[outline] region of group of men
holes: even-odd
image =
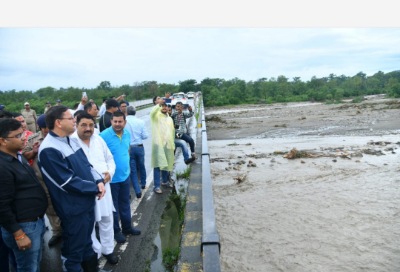
[[[103,254],[112,265],[118,263],[118,258],[114,253],[114,240],[118,243],[126,243],[126,235],[140,235],[141,231],[133,227],[131,221],[130,196],[130,181],[138,198],[142,197],[142,190],[146,188],[146,174],[143,141],[149,137],[144,121],[135,116],[136,112],[135,108],[126,103],[126,111],[116,99],[108,99],[105,103],[107,109],[99,121],[100,130],[96,129],[98,109],[94,102],[87,103],[81,111],[74,116],[71,110],[62,105],[51,107],[46,113],[35,119],[35,126],[39,131],[27,137],[22,123],[14,118],[5,118],[0,120],[0,165],[2,190],[0,194],[0,223],[3,241],[13,258],[17,271],[39,271],[41,256],[42,241],[45,230],[44,213],[48,218],[53,231],[53,237],[48,241],[54,244],[62,239],[61,257],[66,271],[98,271],[98,258]],[[189,113],[183,113],[177,109],[177,114],[168,115],[168,106],[157,96],[150,114],[152,125],[152,164],[154,175],[154,193],[162,193],[160,184],[169,187],[169,171],[173,169],[175,146],[187,148],[183,141],[187,140],[186,133],[182,120],[194,115],[190,107]],[[190,144],[190,135],[188,142],[192,152],[192,158],[184,154],[185,164],[195,160],[194,143]],[[100,242],[96,236],[96,221],[99,229]],[[24,107],[28,112],[29,105]]]

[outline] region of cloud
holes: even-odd
[[[378,71],[388,72],[398,69],[400,50],[400,28],[210,28],[20,28],[14,29],[2,28],[0,32],[0,40],[5,41],[0,44],[0,90],[36,90],[45,86],[62,87],[76,87],[95,88],[101,81],[108,80],[113,86],[151,80],[161,83],[177,83],[186,79],[223,78],[228,80],[236,77],[248,81],[264,77],[269,78],[283,75],[289,78],[300,77],[303,81],[308,80],[313,76],[324,77],[330,74],[352,76],[361,71],[370,76]]]

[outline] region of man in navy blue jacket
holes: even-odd
[[[104,181],[100,174],[93,169],[76,139],[68,137],[75,131],[75,120],[68,108],[64,106],[53,106],[46,114],[46,123],[49,129],[49,133],[40,146],[38,158],[41,172],[48,190],[56,212],[60,219],[62,228],[63,244],[61,252],[64,260],[64,265],[68,272],[80,272],[82,267],[84,271],[97,271],[97,257],[92,247],[92,242],[91,235],[95,219],[94,215],[95,197],[101,198],[105,195]]]

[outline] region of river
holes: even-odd
[[[394,272],[400,271],[400,193],[399,138],[397,134],[373,136],[324,136],[306,135],[294,137],[264,138],[260,139],[250,138],[230,140],[213,140],[208,143],[210,154],[216,219],[221,241],[221,263],[222,271],[229,272],[256,271],[315,272],[349,271]],[[283,156],[294,148],[305,151],[315,156],[292,159]]]

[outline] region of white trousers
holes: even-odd
[[[91,236],[92,240],[92,246],[94,250],[100,259],[101,255],[102,254],[103,254],[107,255],[112,253],[114,249],[114,239],[113,220],[113,216],[112,214],[109,216],[102,216],[100,221],[97,222],[99,227],[99,231],[100,241],[97,239],[96,234],[96,230],[94,226],[93,231]]]

